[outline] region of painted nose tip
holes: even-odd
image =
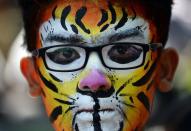
[[[83,91],[87,91],[96,92],[101,90],[104,91],[109,90],[111,87],[111,82],[107,76],[97,70],[92,70],[87,76],[80,81],[79,85],[79,89]]]

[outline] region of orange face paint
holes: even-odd
[[[41,15],[37,48],[43,48],[41,55],[36,61],[41,79],[41,85],[43,92],[43,98],[47,113],[54,127],[57,131],[66,130],[85,130],[89,131],[98,130],[122,130],[126,131],[137,130],[141,130],[148,118],[151,109],[155,88],[153,82],[158,55],[157,52],[146,47],[152,42],[156,32],[154,24],[148,19],[143,6],[138,3],[124,2],[126,3],[111,1],[95,1],[89,0],[87,1],[57,1],[45,8]],[[108,45],[103,47],[103,45]]]

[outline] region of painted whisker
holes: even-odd
[[[116,92],[116,96],[129,84],[132,80],[134,78],[131,78],[127,80]]]
[[[127,120],[128,124],[129,122],[130,127],[133,127],[127,116],[124,111],[121,107],[122,106],[118,106],[119,109],[123,116],[124,116],[125,120]]]
[[[124,111],[121,107],[122,106],[118,106],[119,109],[122,114],[127,121],[127,117]]]
[[[117,89],[116,96],[127,86],[128,82],[129,81],[125,82],[118,90]]]
[[[62,116],[62,121],[61,119],[60,125],[64,124],[61,122],[65,121],[63,120],[66,114],[73,109],[79,107],[77,106],[69,106],[67,110],[66,110]]]
[[[122,110],[121,106],[118,106],[122,114],[129,124],[131,128],[132,126],[132,125],[129,120],[123,109]]]
[[[119,102],[128,107],[135,108],[135,106],[127,103],[123,101],[121,101]]]
[[[74,102],[73,102],[62,100],[55,98],[53,99],[62,104],[69,105],[74,105]]]
[[[122,93],[118,95],[121,97],[132,96],[131,94]]]
[[[122,94],[124,93],[118,95],[122,97],[127,96],[132,96],[128,94]]]
[[[69,96],[69,95],[62,93],[61,94],[61,95],[66,97],[70,99],[75,101],[76,99]]]
[[[127,109],[130,110],[139,114],[140,114],[140,112],[136,106],[129,104],[126,103],[122,101],[119,102],[127,107],[131,107]]]
[[[65,112],[65,114],[66,114],[73,109],[77,107],[80,107],[78,106],[73,106],[69,107]]]
[[[51,118],[49,118],[52,123],[57,120],[57,119],[62,113],[62,109],[63,111],[62,106],[57,106],[59,107],[55,107],[52,111],[49,117]]]

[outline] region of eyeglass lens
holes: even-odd
[[[119,68],[119,69],[136,67],[142,64],[144,59],[144,51],[142,46],[133,44],[110,44],[112,45],[107,45],[102,47],[101,53],[103,61],[107,67],[114,68]],[[45,62],[49,69],[58,70],[58,71],[63,70],[63,71],[79,69],[80,68],[85,64],[87,56],[86,49],[86,47],[70,46],[60,46],[58,47],[53,47],[46,50],[45,55]]]

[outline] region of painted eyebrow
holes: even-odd
[[[76,36],[69,35],[71,36],[67,37],[59,35],[49,35],[46,39],[45,41],[47,42],[51,42],[55,41],[53,42],[65,43],[65,42],[74,44],[77,43],[84,43],[84,41],[82,37],[78,36],[74,35]]]
[[[110,36],[109,37],[109,41],[110,43],[122,40],[126,38],[134,37],[138,36],[136,37],[140,36],[138,37],[143,37],[143,35],[140,30],[136,27],[135,28],[124,31],[120,33],[113,34]]]

